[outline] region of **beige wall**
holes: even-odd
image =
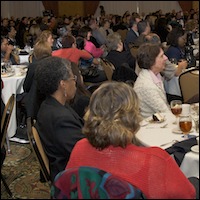
[[[70,16],[70,15],[74,16],[75,14],[79,14],[80,16],[84,16],[84,5],[83,1],[58,1],[58,6],[59,16],[61,16],[65,14],[65,15]]]
[[[193,1],[193,7],[195,10],[199,9],[199,1]]]

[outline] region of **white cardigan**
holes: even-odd
[[[150,72],[146,69],[142,69],[139,74],[135,83],[134,84],[134,89],[137,94],[140,101],[140,110],[141,114],[144,118],[148,117],[157,112],[171,112],[169,105],[167,101],[166,95],[163,84],[162,83],[162,88],[161,86],[154,83],[151,76]]]

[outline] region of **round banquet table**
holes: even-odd
[[[161,148],[165,149],[173,145],[173,140],[183,141],[184,139],[182,133],[174,133],[172,130],[178,126],[172,123],[175,121],[175,117],[172,113],[168,112],[170,113],[162,113],[165,117],[165,121],[161,123],[152,123],[146,122],[149,120],[143,120],[143,121],[139,130],[136,134],[136,137],[142,146],[150,147],[153,146],[157,146]],[[199,177],[199,153],[194,152],[190,151],[191,152],[186,153],[184,158],[181,164],[180,168],[184,174],[188,177],[195,176],[195,177]],[[195,126],[193,121],[193,126],[192,130],[190,134],[195,136],[199,136],[199,134],[196,130],[194,126]],[[167,124],[165,128],[160,127],[166,124]],[[167,145],[162,145],[165,144]]]
[[[2,99],[5,104],[6,104],[9,98],[14,93],[16,98],[16,94],[19,94],[23,92],[23,85],[25,78],[26,74],[25,74],[21,76],[17,76],[3,77],[1,75],[1,78],[4,84],[4,88],[2,90]],[[13,111],[11,115],[10,121],[7,132],[9,138],[14,136],[16,132],[17,126],[16,109],[16,99],[15,101]]]

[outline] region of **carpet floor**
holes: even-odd
[[[1,182],[1,199],[50,199],[50,188],[48,184],[40,182],[40,171],[39,164],[35,157],[34,153],[31,148],[29,144],[22,144],[14,142],[10,142],[11,153],[6,155],[6,159],[4,161],[1,171],[10,189],[13,194],[13,197],[11,198],[6,191],[2,181]]]

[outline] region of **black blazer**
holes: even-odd
[[[34,60],[34,62],[29,64],[27,73],[23,86],[24,91],[25,95],[24,94],[24,99],[22,100],[25,105],[26,111],[26,116],[28,117],[32,117],[33,119],[37,119],[37,114],[41,104],[44,100],[45,99],[45,95],[40,92],[37,88],[37,82],[35,78],[35,71],[41,60]]]
[[[85,137],[82,133],[83,121],[78,115],[69,105],[65,106],[61,104],[55,99],[52,97],[48,97],[41,105],[38,114],[37,118],[36,127],[40,136],[45,151],[49,160],[51,178],[53,181],[58,172],[64,170],[66,166],[70,156],[70,154],[76,142]]]

